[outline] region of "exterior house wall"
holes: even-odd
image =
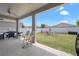
[[[0,20],[0,33],[2,33],[8,31],[16,31],[16,21],[8,21],[10,20],[6,21],[4,20]],[[20,26],[19,25],[19,27],[20,27]]]

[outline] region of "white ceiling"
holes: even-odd
[[[45,3],[0,3],[0,14],[2,15],[6,15],[10,16],[15,17],[17,16],[18,18],[33,11],[47,4]],[[10,15],[7,11],[10,7],[11,14]]]
[[[16,18],[20,19],[25,18],[23,17],[30,16],[31,14],[35,14],[48,9],[53,8],[57,6],[64,4],[62,3],[49,3],[51,4],[47,3],[0,3],[0,18],[4,18],[13,19],[18,19]],[[9,14],[8,11],[12,12]]]

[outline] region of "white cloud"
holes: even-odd
[[[57,10],[59,11],[61,15],[69,15],[69,12],[65,10],[64,6],[62,6]]]
[[[56,23],[55,24],[65,23],[69,23],[69,21],[67,20],[62,20]]]
[[[69,15],[69,12],[65,10],[64,10],[59,13],[62,15]]]
[[[62,21],[59,22],[61,23],[70,23],[66,20],[62,20]]]
[[[64,9],[64,7],[62,5],[58,10],[60,11]]]

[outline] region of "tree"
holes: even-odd
[[[75,23],[77,23],[77,26],[79,26],[79,20]]]
[[[41,24],[41,28],[45,28],[47,26],[45,24]]]

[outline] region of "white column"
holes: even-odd
[[[35,43],[36,39],[35,41],[35,15],[33,13],[32,18],[32,43]]]
[[[18,30],[19,26],[18,25],[19,21],[20,20],[16,19],[16,33],[18,33]],[[16,34],[17,36],[18,38],[18,34]]]

